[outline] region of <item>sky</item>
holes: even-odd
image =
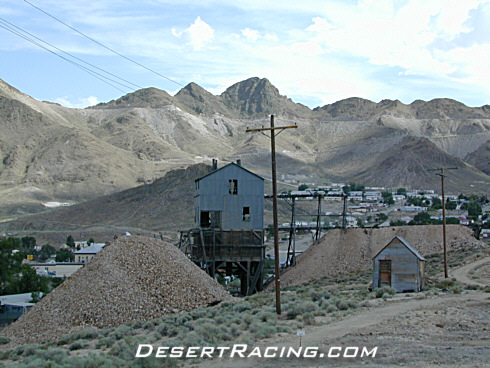
[[[115,99],[140,88],[155,87],[174,94],[190,82],[195,82],[216,96],[235,83],[251,77],[267,78],[280,92],[293,100],[313,108],[351,97],[359,97],[378,102],[384,99],[399,100],[407,105],[417,99],[452,98],[470,106],[490,105],[490,0],[236,0],[232,1],[214,0],[86,0],[82,1],[46,0],[1,0],[0,5],[0,78],[21,91],[37,99],[59,103],[64,106],[80,108]],[[74,63],[91,70],[91,75]]]

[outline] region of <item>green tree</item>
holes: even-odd
[[[460,224],[460,220],[458,218],[452,217],[447,217],[446,219],[446,223],[449,224]]]
[[[46,245],[43,245],[39,254],[39,258],[44,261],[48,259],[51,255],[56,253],[56,249],[48,244],[44,244]]]
[[[308,189],[308,185],[305,184],[301,184],[298,188],[299,191],[304,191],[304,190]]]
[[[445,208],[448,210],[455,210],[457,207],[457,203],[454,201],[450,201],[452,200],[447,199]]]
[[[31,249],[35,247],[36,245],[36,240],[34,237],[30,236],[26,236],[21,238],[22,246],[24,248]]]
[[[406,188],[398,188],[396,194],[399,195],[406,195],[407,191]]]
[[[75,242],[72,236],[73,235],[69,235],[67,238],[66,243],[67,246],[71,248],[74,248],[75,246]]]
[[[22,262],[25,257],[25,253],[21,252],[12,253],[13,249],[19,249],[22,243],[21,239],[13,238],[0,240],[0,294],[10,294],[23,293],[35,291],[48,291],[48,280],[36,274],[36,271],[27,265],[22,265]]]
[[[90,245],[95,243],[94,238],[90,238],[87,242],[87,245],[90,246]]]
[[[478,218],[479,215],[482,215],[482,208],[478,203],[474,202],[470,202],[468,206],[468,218],[474,219]]]
[[[434,197],[432,200],[432,209],[436,210],[438,209],[442,209],[442,202],[440,198]]]
[[[391,192],[383,192],[381,193],[383,198],[384,203],[390,205],[394,204],[394,200]]]
[[[426,212],[419,212],[416,216],[415,214],[414,220],[415,224],[420,224],[425,225],[430,223],[430,214]]]
[[[27,265],[23,265],[21,271],[21,275],[16,285],[17,285],[15,293],[24,293],[36,291],[45,292],[49,291],[47,278],[37,275],[36,271],[31,267]]]
[[[73,262],[74,258],[74,255],[70,250],[66,249],[61,249],[56,252],[56,259],[55,257],[56,262]]]

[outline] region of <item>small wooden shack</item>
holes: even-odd
[[[399,236],[395,236],[373,259],[373,290],[379,287],[386,286],[391,286],[398,292],[415,291],[419,291],[423,289],[424,283],[424,272],[425,258],[420,255],[406,240]]]

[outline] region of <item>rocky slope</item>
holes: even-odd
[[[219,96],[213,95],[194,83],[189,84],[174,96],[154,88],[143,89],[109,102],[85,109],[71,109],[33,99],[0,80],[0,219],[15,218],[24,214],[42,211],[48,202],[63,202],[76,203],[152,182],[171,170],[217,158],[225,162],[242,158],[250,163],[249,168],[265,177],[269,176],[270,139],[260,134],[245,133],[246,128],[268,125],[270,113],[276,114],[276,125],[298,123],[298,129],[285,131],[277,138],[278,165],[279,175],[304,175],[304,180],[317,182],[340,181],[362,181],[366,184],[438,188],[438,177],[425,172],[430,168],[453,164],[459,167],[456,179],[448,182],[448,190],[485,192],[489,190],[488,148],[490,124],[490,106],[472,108],[450,99],[437,99],[428,102],[417,100],[407,106],[399,101],[384,100],[378,103],[358,98],[350,98],[312,110],[283,96],[267,79],[251,78],[231,86]]]
[[[178,248],[155,239],[140,237],[122,237],[109,244],[88,263],[71,276],[61,285],[45,297],[14,323],[3,330],[2,335],[10,337],[12,344],[37,342],[56,339],[65,334],[86,328],[90,326],[101,328],[158,318],[166,314],[187,311],[223,301],[229,301],[233,299],[217,282],[191,262]]]

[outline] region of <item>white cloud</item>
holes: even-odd
[[[68,96],[66,96],[62,97],[56,98],[54,102],[58,103],[61,105],[65,107],[74,108],[84,108],[89,106],[93,106],[99,103],[98,99],[94,96],[90,96],[85,98],[81,98],[77,99],[77,102],[73,102],[69,101]]]
[[[275,34],[271,34],[267,33],[265,36],[265,39],[271,41],[277,42],[278,40],[278,36]]]
[[[214,31],[212,27],[201,19],[199,15],[194,22],[183,32],[179,32],[173,27],[171,31],[174,36],[178,38],[182,38],[188,45],[192,46],[195,51],[199,51],[203,49],[205,45],[212,42],[214,38]]]
[[[257,41],[260,37],[259,31],[250,29],[251,28],[246,28],[242,30],[241,31],[242,35],[248,40],[253,41]]]

